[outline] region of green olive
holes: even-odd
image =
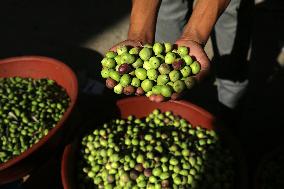
[[[66,91],[53,80],[49,79],[38,79],[14,77],[8,78],[0,78],[0,153],[0,164],[5,162],[19,155],[36,143],[44,136],[46,136],[52,128],[56,126],[57,123],[62,117],[68,107],[70,100]]]
[[[145,118],[137,118],[130,116],[125,119],[115,119],[98,127],[87,135],[82,138],[80,156],[81,154],[79,169],[83,178],[89,178],[79,183],[84,183],[92,188],[192,188],[196,187],[204,180],[201,187],[220,187],[220,183],[230,187],[234,181],[234,159],[228,149],[221,147],[216,133],[198,126],[194,127],[184,119],[168,111],[162,113],[160,110],[156,109]],[[33,130],[26,126],[22,131],[28,135]],[[17,125],[9,127],[9,131],[13,132],[17,129]],[[21,112],[17,114],[23,119],[27,114]],[[0,153],[0,158],[4,159],[7,155],[4,153]],[[18,142],[15,138],[10,140],[13,142]],[[7,139],[1,143],[7,144]],[[24,136],[19,140],[24,141]],[[18,149],[13,152],[18,154]],[[14,117],[15,113],[9,117]],[[7,120],[7,124],[11,120]]]

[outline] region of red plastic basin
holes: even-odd
[[[69,106],[63,117],[57,125],[44,137],[41,140],[19,156],[14,158],[10,160],[5,163],[0,164],[0,185],[14,181],[26,175],[36,167],[40,165],[44,159],[50,157],[54,153],[56,149],[59,145],[62,140],[64,131],[67,129],[63,126],[74,107],[75,103],[77,99],[78,88],[77,79],[74,73],[68,66],[61,62],[57,60],[51,58],[36,56],[22,56],[24,57],[7,58],[9,59],[0,60],[0,78],[20,76],[18,77],[43,78],[48,78],[54,80],[67,91],[68,94],[71,99]]]
[[[239,185],[235,188],[242,189],[246,188],[247,182],[246,168],[242,154],[238,143],[226,132],[221,128],[215,126],[215,117],[211,114],[199,107],[195,105],[188,102],[182,101],[170,101],[161,103],[157,103],[149,101],[147,97],[131,97],[121,100],[119,100],[116,104],[119,110],[120,115],[119,116],[126,119],[129,115],[133,115],[139,118],[145,117],[155,109],[159,108],[162,112],[167,111],[171,111],[175,114],[181,116],[188,121],[194,126],[200,126],[204,128],[218,130],[220,134],[224,135],[224,139],[229,145],[235,154],[239,164],[237,168],[239,176],[238,184]],[[76,158],[77,154],[78,138],[74,142],[66,146],[64,152],[61,164],[61,177],[64,189],[76,189]],[[96,123],[93,123],[94,128],[96,127]]]

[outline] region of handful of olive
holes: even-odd
[[[162,43],[156,43],[152,46],[150,45],[146,45],[142,47],[134,47],[130,48],[126,46],[121,46],[117,48],[116,52],[111,51],[107,52],[105,56],[101,62],[103,67],[101,72],[101,76],[106,79],[106,86],[111,89],[113,89],[115,93],[120,94],[133,95],[131,94],[140,95],[145,95],[153,101],[160,102],[169,99],[175,100],[179,98],[182,92],[187,89],[191,89],[195,85],[195,80],[193,76],[199,73],[201,68],[200,63],[194,60],[189,54],[188,48],[183,46],[178,46],[175,50],[172,44],[168,43],[160,44]]]

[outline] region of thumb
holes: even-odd
[[[142,47],[142,46],[141,42],[137,41],[130,40],[127,40],[123,41],[117,44],[110,49],[110,51],[116,51],[117,48],[122,45],[134,47]]]

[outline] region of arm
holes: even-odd
[[[132,4],[132,9],[130,19],[130,23],[128,35],[128,39],[133,40],[140,41],[144,43],[153,43],[154,40],[156,23],[157,19],[158,11],[160,4],[160,0],[132,0],[133,6]]]
[[[193,40],[200,44],[205,45],[208,39],[212,29],[218,18],[228,5],[231,0],[198,0],[188,23],[181,37],[181,39]],[[132,0],[132,9],[131,13],[129,30],[128,35],[128,39],[133,40],[140,41],[144,43],[152,43],[154,39],[155,31],[155,27],[157,19],[157,15],[160,4],[160,0]]]
[[[181,39],[186,39],[195,41],[200,44],[205,45],[208,39],[212,29],[216,22],[218,18],[229,4],[230,0],[198,0],[191,16],[188,23],[187,24],[181,37]]]
[[[111,50],[115,50],[117,46],[121,45],[140,46],[141,46],[141,43],[144,44],[148,43],[151,44],[154,42],[155,30],[158,12],[161,0],[132,0],[132,7],[130,19],[130,23],[128,32],[128,36],[127,40],[123,41],[111,48]]]
[[[218,18],[229,4],[230,0],[198,0],[195,6],[192,14],[183,32],[182,36],[178,39],[176,43],[180,45],[186,46],[190,48],[190,55],[194,56],[201,64],[201,73],[199,74],[197,79],[199,80],[203,78],[207,75],[210,69],[209,59],[203,49]]]

